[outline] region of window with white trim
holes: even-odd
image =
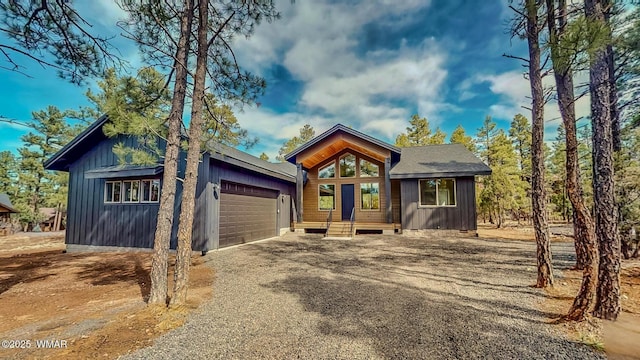
[[[419,202],[420,206],[456,206],[456,200],[455,179],[450,179],[444,178],[442,179],[427,179],[419,180]]]
[[[104,203],[108,204],[127,203],[125,204],[140,203],[159,203],[160,185],[160,179],[144,179],[142,180],[119,180],[115,181],[111,180],[105,181]]]
[[[105,186],[105,198],[104,203],[121,203],[121,181],[106,181]]]
[[[130,203],[139,202],[139,190],[140,184],[139,180],[124,180],[123,183],[123,203]]]
[[[149,180],[141,180],[141,191],[142,195],[141,202],[159,202],[159,193],[160,181],[157,179],[151,179]]]

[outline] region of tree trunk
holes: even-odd
[[[182,195],[182,205],[178,233],[178,242],[175,271],[175,279],[171,306],[178,306],[186,303],[192,247],[192,238],[195,204],[195,199],[198,176],[198,167],[201,157],[200,153],[203,130],[203,124],[204,118],[202,113],[204,104],[206,71],[208,56],[208,1],[199,1],[198,6],[197,59],[192,100],[191,118],[189,128],[189,143],[187,156],[186,169]]]
[[[618,211],[615,201],[613,148],[610,89],[609,67],[606,46],[591,53],[590,62],[590,77],[591,115],[593,138],[593,167],[594,175],[593,180],[595,212],[595,225],[599,248],[598,281],[595,308],[593,314],[597,317],[611,320],[615,320],[620,312],[620,241],[617,226]],[[589,21],[596,22],[608,27],[604,15],[603,4],[601,0],[585,0],[585,13]]]
[[[529,78],[532,96],[532,143],[531,147],[532,161],[532,205],[533,219],[537,249],[537,264],[538,272],[536,286],[542,288],[553,285],[553,276],[551,258],[550,239],[546,209],[546,197],[544,177],[544,158],[543,153],[544,131],[544,96],[541,76],[538,19],[538,5],[535,0],[527,0],[525,5],[527,17],[527,38],[529,50]]]
[[[563,35],[567,21],[566,0],[560,0],[557,15],[555,11],[554,0],[547,0],[547,22],[551,47],[553,69],[557,91],[559,108],[565,129],[566,155],[566,190],[573,209],[574,238],[576,251],[576,268],[584,271],[581,287],[566,318],[573,320],[583,320],[591,308],[595,291],[597,274],[595,265],[596,251],[596,241],[593,220],[583,198],[583,192],[580,177],[578,146],[575,112],[575,103],[574,86],[572,76],[572,66],[567,58],[562,58],[558,43]]]
[[[175,199],[177,182],[177,174],[181,124],[186,92],[188,69],[186,68],[189,49],[189,42],[193,13],[193,0],[184,0],[184,11],[181,17],[181,31],[176,53],[176,59],[174,63],[175,75],[175,82],[170,115],[168,119],[168,131],[166,148],[165,152],[164,169],[157,224],[154,240],[154,250],[151,273],[151,286],[148,304],[167,304],[168,290],[168,253],[173,224]]]

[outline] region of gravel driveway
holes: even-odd
[[[586,346],[570,342],[551,332],[546,315],[535,309],[535,303],[544,300],[543,292],[529,286],[535,282],[535,246],[532,242],[477,239],[450,239],[442,240],[374,235],[359,236],[352,240],[324,240],[314,235],[289,234],[282,238],[220,251],[207,255],[209,264],[216,270],[213,298],[192,315],[186,325],[161,337],[152,346],[127,356],[131,359],[256,359],[464,359],[471,358],[528,359],[581,359],[602,357]],[[571,259],[572,243],[553,244],[555,267],[567,267]]]

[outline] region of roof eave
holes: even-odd
[[[44,162],[44,168],[48,170],[53,170],[66,171],[65,167],[56,166],[56,164],[59,160],[63,159],[66,154],[70,151],[77,145],[93,133],[97,129],[101,128],[108,119],[107,114],[103,114],[100,118],[93,123],[86,129],[83,131],[70,142],[64,146],[57,152],[52,156]]]
[[[491,175],[491,170],[486,170],[482,171],[474,171],[452,172],[442,172],[420,173],[397,173],[395,174],[391,173],[390,176],[391,179],[409,179],[445,177],[463,177],[476,176]]]
[[[393,145],[387,143],[355,130],[347,127],[341,124],[337,124],[330,129],[326,131],[320,135],[310,140],[292,151],[284,156],[284,160],[288,161],[302,152],[328,137],[338,131],[343,131],[351,135],[362,138],[368,141],[386,149],[396,153],[400,153],[401,149]]]
[[[210,153],[210,158],[230,164],[236,166],[253,171],[289,182],[295,183],[295,176],[287,174],[277,172],[252,164],[243,161],[238,159],[217,153]]]

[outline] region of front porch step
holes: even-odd
[[[327,237],[352,237],[353,235],[350,230],[351,230],[351,224],[349,223],[332,223],[329,228],[326,234]]]

